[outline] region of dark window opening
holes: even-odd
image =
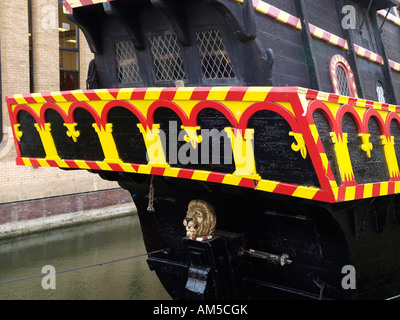
[[[382,103],[386,103],[385,95],[384,90],[384,88],[382,82],[378,81],[377,80],[376,89],[378,100],[378,102]]]
[[[340,94],[346,96],[350,96],[350,93],[347,78],[346,73],[342,66],[338,65],[336,69],[338,85],[339,87]]]
[[[349,64],[345,58],[341,55],[337,54],[332,57],[330,61],[330,68],[329,66],[331,80],[332,82],[333,92],[336,94],[345,96],[358,98],[358,95],[354,79],[354,75]]]
[[[59,14],[59,38],[60,60],[60,91],[68,90],[72,90],[80,88],[79,47],[79,40],[78,27],[67,18],[63,11],[62,1],[59,1],[59,8],[58,6]]]
[[[115,52],[118,83],[137,83],[142,81],[141,77],[137,58],[135,49],[133,43],[130,41],[116,41],[115,44]]]
[[[28,0],[28,27],[29,47],[29,66],[30,86],[30,92],[34,92],[34,78],[33,57],[33,44],[32,23],[32,1]]]
[[[185,73],[181,49],[178,43],[176,34],[168,34],[166,35],[149,37],[150,46],[153,57],[153,61],[155,70],[155,76],[157,81],[168,81],[181,80],[185,79]]]
[[[227,51],[218,30],[206,30],[202,31],[196,32],[197,44],[200,56],[201,65],[204,78],[209,79],[230,79],[235,78],[235,74]]]

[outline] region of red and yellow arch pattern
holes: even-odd
[[[249,188],[262,191],[327,202],[338,202],[396,193],[400,192],[400,177],[390,125],[393,120],[400,124],[400,107],[351,97],[347,97],[295,87],[186,87],[184,88],[139,88],[56,92],[8,96],[7,100],[17,153],[17,164],[28,166],[46,166],[66,168],[114,171],[158,175],[213,182]],[[161,107],[169,108],[179,116],[190,140],[197,138],[197,116],[203,108],[212,108],[218,110],[229,120],[234,139],[244,140],[252,135],[247,126],[248,121],[255,112],[262,110],[269,110],[277,113],[287,121],[291,128],[289,135],[293,136],[292,152],[301,151],[303,156],[310,156],[320,183],[320,188],[261,179],[254,170],[245,175],[237,165],[237,171],[231,174],[179,168],[173,167],[166,163],[157,162],[145,164],[124,163],[119,157],[112,134],[112,124],[108,123],[108,114],[111,109],[118,106],[130,110],[139,120],[143,135],[156,134],[158,124],[154,123],[154,112]],[[56,110],[65,121],[66,134],[73,139],[79,137],[75,129],[74,111],[78,108],[83,108],[90,112],[94,120],[93,127],[99,136],[105,157],[104,161],[86,161],[79,159],[59,159],[51,134],[51,125],[46,122],[46,110],[51,109]],[[368,122],[371,117],[376,118],[382,133],[381,138],[390,180],[369,184],[358,184],[352,170],[352,165],[347,145],[346,133],[342,131],[342,119],[345,114],[350,114],[357,125],[360,138],[360,145],[368,157],[368,152],[374,152],[368,139]],[[22,110],[29,112],[35,120],[47,156],[41,159],[23,157],[18,143],[24,133],[19,130],[18,113]],[[322,110],[332,129],[331,136],[340,172],[341,181],[337,182],[333,174],[313,118],[315,110]],[[247,166],[254,162],[254,153],[246,156]]]

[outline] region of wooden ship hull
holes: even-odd
[[[66,0],[65,6],[69,16],[82,28],[95,55],[93,71],[89,73],[87,90],[9,95],[7,103],[14,135],[18,165],[53,167],[76,170],[88,170],[129,190],[138,210],[150,268],[155,271],[172,299],[390,299],[400,295],[400,171],[400,107],[396,104],[398,92],[393,89],[400,80],[395,59],[397,44],[392,44],[400,35],[395,15],[379,11],[393,6],[391,1],[349,1],[366,15],[364,27],[376,29],[380,24],[386,34],[375,38],[373,45],[380,54],[364,48],[356,41],[372,34],[341,29],[337,12],[345,4],[341,1],[247,1],[242,0],[146,1],[95,1],[92,5]],[[188,211],[188,204],[195,199],[207,201],[215,210],[217,222],[212,238],[196,239],[188,236],[182,223]],[[314,15],[321,7],[335,12],[323,17]],[[340,81],[338,66],[344,70],[346,87]],[[377,81],[385,86],[375,91]],[[150,254],[164,248],[164,253]]]

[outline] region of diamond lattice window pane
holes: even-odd
[[[338,83],[339,87],[340,94],[346,96],[350,96],[350,92],[349,90],[348,83],[345,71],[344,71],[343,67],[339,66],[338,66],[336,70]]]
[[[378,102],[382,103],[386,103],[385,95],[384,90],[383,84],[379,81],[378,81],[376,85],[376,89],[378,100]]]
[[[204,31],[196,32],[198,50],[199,50],[202,69],[204,77],[208,79],[224,79],[235,78],[235,74],[228,54],[218,30],[206,30]]]
[[[115,43],[115,51],[117,71],[118,81],[120,83],[136,83],[142,81],[141,77],[137,58],[136,53],[134,46],[131,41],[119,41]]]
[[[174,34],[168,34],[168,35],[149,37],[150,44],[155,70],[156,79],[159,81],[165,81],[180,80],[185,79],[185,74],[181,50],[178,44],[177,40],[177,36]]]

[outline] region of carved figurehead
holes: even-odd
[[[215,211],[211,204],[206,201],[202,200],[192,200],[189,204],[187,214],[184,219],[183,224],[186,228],[186,235],[194,240],[203,241],[214,237],[213,233],[215,229],[216,225],[216,216]]]

